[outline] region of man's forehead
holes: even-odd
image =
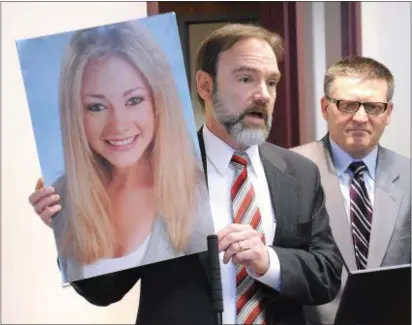
[[[386,96],[389,87],[385,79],[365,77],[366,76],[337,76],[330,86],[330,96],[341,96],[353,94],[353,95],[366,96],[375,96],[379,95]]]
[[[233,55],[228,55],[220,58],[218,62],[218,66],[228,69],[232,71],[244,71],[248,70],[253,71],[259,71],[264,70],[271,73],[280,74],[279,69],[277,61],[275,56],[271,57],[260,54],[252,51],[249,53],[240,53]]]
[[[264,73],[273,76],[280,77],[280,72],[278,68],[277,64],[271,65],[266,65],[262,66],[244,63],[240,63],[233,66],[231,70],[232,73],[241,73],[243,72],[248,73],[246,72],[253,73]]]
[[[385,79],[381,78],[375,78],[366,76],[356,75],[350,75],[348,76],[336,76],[333,82],[332,81],[332,86],[338,87],[363,86],[374,86],[378,85],[380,86],[387,85],[387,81]]]

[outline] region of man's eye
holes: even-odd
[[[379,114],[385,110],[385,106],[384,104],[376,103],[365,103],[364,105],[367,112],[375,113]]]
[[[102,111],[105,109],[105,106],[101,104],[91,104],[87,106],[87,110],[95,112]]]
[[[278,81],[274,80],[272,80],[268,82],[268,85],[271,87],[276,87],[278,83]]]
[[[245,83],[249,83],[251,80],[251,78],[249,77],[243,77],[239,79],[241,82]]]
[[[143,101],[143,98],[141,97],[133,97],[129,99],[126,104],[128,106],[133,106],[139,104]]]

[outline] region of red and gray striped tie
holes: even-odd
[[[265,238],[259,209],[255,197],[253,186],[247,175],[247,164],[248,162],[247,155],[243,153],[235,153],[232,158],[231,162],[235,169],[235,175],[231,190],[231,196],[235,223],[249,224],[260,233],[263,241],[265,244]],[[236,289],[237,295],[236,302],[237,316],[238,324],[266,324],[264,311],[262,307],[262,292],[257,282],[247,274],[246,268],[242,265],[238,265],[236,276]]]
[[[366,165],[362,161],[358,162],[352,162],[348,168],[354,173],[350,189],[350,212],[353,240],[354,238],[354,246],[357,265],[359,269],[365,269],[367,265],[368,251],[371,230],[372,218],[372,205],[367,192],[364,179],[364,174],[366,170]]]

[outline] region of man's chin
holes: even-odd
[[[349,146],[353,146],[359,148],[365,147],[367,146],[369,141],[368,140],[366,137],[351,137],[349,144]]]
[[[231,135],[232,135],[235,140],[244,146],[249,147],[255,145],[259,145],[265,142],[267,138],[268,134],[268,132],[267,132],[261,128],[248,128],[242,130],[238,132],[237,131],[232,129]]]
[[[353,140],[346,144],[346,151],[354,158],[359,159],[364,158],[364,157],[368,151],[369,146],[367,141],[358,139],[355,140],[351,139]]]
[[[257,125],[251,124],[253,125],[248,124],[250,125],[243,125],[243,129],[245,133],[252,134],[260,134],[266,139],[269,134],[269,130],[265,123],[265,125]]]

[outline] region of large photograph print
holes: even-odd
[[[137,267],[207,250],[207,236],[215,233],[191,104],[175,15],[171,13],[158,16],[17,41],[18,52],[42,174],[46,184],[54,187],[59,195],[62,208],[52,219],[63,285],[74,281]]]

